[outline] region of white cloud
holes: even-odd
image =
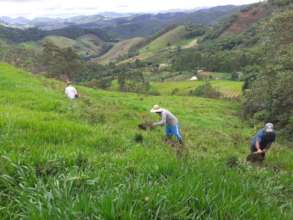
[[[154,12],[173,9],[190,9],[198,7],[232,4],[240,5],[241,4],[247,4],[261,1],[259,0],[237,0],[239,1],[231,0],[185,0],[136,0],[0,0],[0,16],[11,16],[13,17],[22,16],[31,18],[36,17],[42,17],[47,16],[51,17],[94,14],[100,12],[110,11],[119,12]]]

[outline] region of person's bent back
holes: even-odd
[[[69,99],[73,100],[79,97],[79,95],[75,87],[72,86],[70,82],[67,82],[67,87],[65,89],[65,93]]]
[[[155,105],[151,110],[152,113],[156,113],[161,116],[161,120],[152,124],[153,127],[158,126],[166,126],[165,130],[167,139],[169,139],[173,136],[175,136],[178,142],[182,144],[183,144],[183,142],[181,134],[179,125],[178,120],[171,112],[165,109],[164,109],[157,105]]]
[[[276,136],[274,129],[274,125],[271,123],[267,123],[263,129],[259,130],[255,137],[253,139],[251,145],[251,152],[254,153],[265,153],[270,149],[271,145],[275,142]]]

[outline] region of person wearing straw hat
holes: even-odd
[[[70,81],[66,81],[67,87],[65,89],[65,93],[69,99],[73,100],[79,97],[79,95],[75,87],[73,87],[71,82]]]
[[[265,155],[266,152],[270,149],[271,145],[275,142],[276,136],[274,129],[274,125],[271,123],[267,123],[264,128],[258,131],[256,135],[252,140],[251,147],[251,152],[255,154],[261,154]]]
[[[177,140],[180,144],[183,144],[183,141],[180,130],[178,120],[171,112],[163,108],[162,108],[158,105],[154,105],[150,112],[158,114],[161,118],[161,121],[153,123],[152,125],[153,127],[160,126],[166,126],[165,130],[167,138],[168,139],[173,138],[171,137],[175,136]]]

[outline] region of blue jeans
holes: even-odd
[[[177,140],[177,141],[181,141],[182,139],[182,138],[179,125],[177,124],[175,125],[166,125],[166,133],[167,137],[170,137],[175,136]]]

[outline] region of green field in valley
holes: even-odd
[[[258,128],[251,128],[239,118],[241,104],[233,101],[208,99],[193,97],[168,96],[172,83],[155,84],[165,96],[148,96],[90,89],[83,87],[78,87],[82,97],[73,102],[64,97],[64,83],[33,75],[5,64],[0,65],[0,219],[139,219],[261,219],[293,219],[292,149],[277,142],[269,153],[266,162],[260,166],[248,164],[245,159],[249,149],[249,140]],[[159,104],[175,113],[179,119],[186,146],[184,153],[180,158],[170,146],[163,143],[163,130],[159,128],[152,131],[139,131],[136,126],[141,122],[158,120],[157,116],[148,112],[154,104]],[[226,90],[240,91],[241,83],[230,84],[225,81],[214,81],[214,86]],[[188,91],[193,82],[185,82],[174,85]]]
[[[194,81],[186,80],[184,81],[176,81],[156,82],[152,82],[151,85],[151,91],[154,91],[163,96],[169,96],[173,95],[180,96],[190,96],[190,93],[200,86],[205,84],[205,81]],[[213,87],[214,88],[222,94],[224,98],[237,98],[241,97],[242,89],[243,82],[238,81],[224,80],[213,80],[209,81]],[[112,91],[119,91],[119,85],[117,81],[113,81],[111,86],[110,89]]]
[[[172,82],[154,83],[153,82],[153,86],[156,91],[159,91],[160,94],[165,95],[181,95],[179,96],[189,95],[191,91],[193,91],[199,86],[204,84],[206,82],[202,81],[173,81],[175,82],[170,81]],[[210,81],[211,85],[217,90],[223,94],[223,96],[232,98],[241,96],[241,90],[243,82],[232,81],[226,80],[214,80]]]

